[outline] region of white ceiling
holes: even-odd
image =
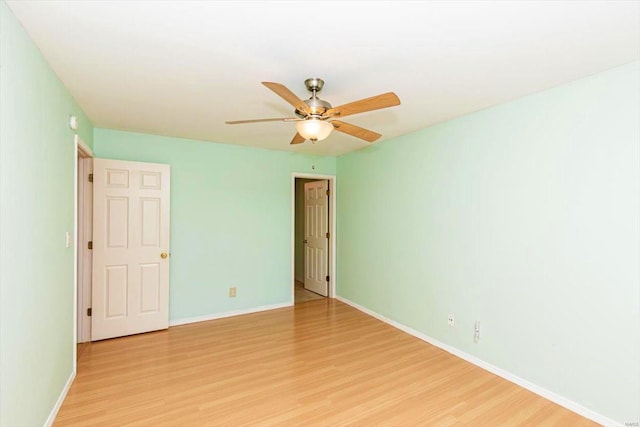
[[[294,108],[259,83],[263,81],[281,82],[303,99],[308,97],[303,82],[308,77],[322,77],[326,83],[320,96],[335,106],[393,90],[403,102],[400,106],[348,117],[345,121],[382,133],[383,140],[640,59],[640,1],[602,1],[432,1],[428,2],[338,1],[273,2],[262,1],[7,1],[9,6],[96,127],[109,128],[322,155],[337,155],[364,147],[367,143],[335,131],[326,141],[288,146],[295,132],[293,123],[275,122],[227,126],[225,120],[290,117]]]

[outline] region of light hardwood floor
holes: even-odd
[[[352,425],[365,426],[590,426],[595,424],[549,401],[332,299],[322,299],[277,310],[175,327],[163,331],[93,343],[84,347],[78,362],[78,373],[54,425],[147,426],[237,426],[241,425],[326,426]]]
[[[294,300],[295,304],[326,298],[321,295],[315,293],[304,288],[304,284],[296,279],[294,289]]]

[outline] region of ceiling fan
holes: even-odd
[[[323,89],[324,81],[319,78],[310,78],[305,81],[305,86],[312,95],[308,100],[302,100],[282,84],[270,82],[262,82],[262,84],[281,97],[295,108],[294,113],[296,117],[229,121],[224,122],[228,124],[239,124],[275,121],[294,122],[297,132],[290,144],[299,144],[307,140],[314,142],[327,138],[334,129],[369,142],[373,142],[380,138],[381,134],[336,119],[351,115],[399,105],[400,101],[395,93],[390,92],[352,102],[336,107],[321,99],[316,95]]]

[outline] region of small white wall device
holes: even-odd
[[[77,131],[78,127],[78,120],[76,116],[72,115],[70,116],[69,117],[69,126],[72,130]]]

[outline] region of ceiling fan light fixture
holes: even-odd
[[[296,129],[301,136],[307,140],[314,142],[326,139],[331,133],[334,127],[331,123],[317,118],[313,117],[297,122],[295,124]]]

